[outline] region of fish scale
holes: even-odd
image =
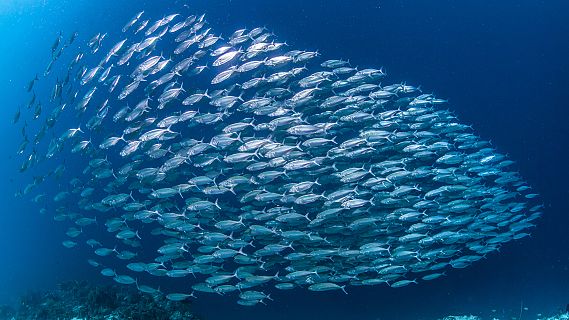
[[[55,219],[83,227],[81,231],[68,233],[73,239],[62,242],[68,249],[77,250],[85,236],[94,255],[115,258],[102,273],[123,285],[136,285],[141,292],[156,294],[158,290],[137,283],[132,276],[113,273],[114,266],[189,282],[195,291],[235,295],[241,305],[251,306],[272,298],[268,294],[250,288],[305,288],[312,291],[345,290],[348,286],[386,284],[397,288],[416,283],[415,279],[432,280],[444,275],[443,267],[463,268],[498,249],[502,243],[525,237],[542,210],[534,193],[512,168],[510,162],[444,108],[447,102],[406,83],[391,85],[383,68],[353,69],[347,60],[322,60],[318,52],[293,50],[262,28],[237,30],[228,40],[214,33],[203,16],[175,14],[154,21],[141,12],[125,24],[119,40],[105,53],[107,33],[100,33],[88,40],[89,53],[76,53],[69,64],[68,81],[61,82],[50,72],[60,55],[54,55],[42,79],[33,78],[27,90],[51,80],[56,82],[54,97],[60,101],[37,132],[34,150],[29,150],[26,130],[20,152],[24,158],[20,171],[43,175],[35,165],[43,160],[54,168],[25,187],[22,195],[31,196],[39,183],[49,186],[49,198],[80,214]],[[91,126],[79,122],[69,130],[53,124],[69,114],[89,116]],[[59,170],[61,159],[87,164],[85,169]],[[117,236],[103,245],[91,237],[102,229]],[[166,293],[166,298],[177,302],[193,297],[193,293]],[[162,243],[156,252],[148,252],[144,243]],[[60,177],[74,177],[81,183],[66,185]],[[41,118],[42,107],[37,106],[32,117]],[[55,52],[63,39],[59,36],[51,51]],[[43,140],[49,130],[54,138],[50,141]],[[75,36],[66,44],[72,52]],[[103,69],[100,81],[90,81]],[[25,116],[18,109],[14,122]],[[154,254],[154,260],[137,261]],[[97,268],[102,265],[94,260],[90,264]],[[29,105],[35,105],[35,92]]]

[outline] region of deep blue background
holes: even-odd
[[[343,319],[430,319],[448,314],[473,313],[518,314],[521,303],[529,308],[529,313],[552,312],[569,302],[569,126],[568,94],[569,90],[569,1],[506,0],[498,1],[407,0],[393,1],[291,0],[287,1],[235,0],[182,1],[88,0],[11,0],[0,3],[0,105],[2,142],[0,163],[2,171],[0,225],[0,302],[14,303],[20,293],[28,289],[47,288],[65,279],[101,279],[95,270],[87,265],[82,252],[65,250],[61,245],[65,230],[46,216],[39,216],[36,205],[13,197],[14,192],[28,182],[17,173],[18,163],[12,158],[19,142],[19,129],[10,124],[15,108],[29,101],[24,88],[33,75],[44,70],[49,58],[49,48],[60,29],[69,33],[78,29],[83,36],[119,29],[134,13],[143,8],[157,19],[187,3],[199,13],[204,11],[217,33],[228,34],[237,28],[266,26],[296,48],[318,50],[327,58],[344,58],[361,67],[385,66],[391,80],[423,85],[423,89],[449,99],[451,108],[463,122],[473,125],[477,133],[515,160],[522,175],[542,196],[547,209],[531,237],[504,246],[501,251],[467,269],[450,271],[445,279],[399,289],[383,287],[350,288],[348,296],[339,293],[281,292],[275,295],[277,302],[258,308],[246,309],[235,304],[233,298],[211,297],[198,300],[196,306],[206,319],[292,319]]]

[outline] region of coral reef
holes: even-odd
[[[561,313],[557,315],[550,317],[541,317],[536,320],[569,320],[569,312],[564,312],[566,313]],[[569,306],[568,307],[569,309]]]
[[[553,316],[543,316],[539,313],[538,316],[535,320],[569,320],[569,311],[567,312],[559,313]],[[465,315],[461,316],[447,316],[437,320],[484,320],[487,318],[482,318],[477,316],[469,315]],[[504,319],[522,320],[526,319],[529,320],[533,318],[518,317],[504,318],[499,318],[495,317],[488,320],[506,320]],[[528,309],[523,309],[526,310]]]
[[[175,302],[167,300],[163,295],[150,295],[141,293],[123,286],[97,286],[86,282],[72,281],[60,284],[57,289],[50,291],[29,293],[23,296],[17,310],[6,307],[0,307],[0,319],[28,320],[43,319],[59,319],[63,320],[72,319],[108,320],[117,319],[144,320],[148,319],[157,320],[195,320],[199,319],[192,311],[191,302]]]

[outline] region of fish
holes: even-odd
[[[169,293],[171,294],[167,294],[166,297],[168,300],[175,301],[182,301],[187,299],[191,297],[195,297],[196,296],[192,294],[176,293]]]
[[[52,54],[55,53],[55,52],[59,46],[63,37],[63,34],[61,30],[53,43],[51,48]]]
[[[77,31],[72,33],[69,39],[68,44],[69,45],[73,44],[79,35],[79,33]]]
[[[383,285],[396,288],[438,279],[450,268],[463,269],[496,251],[505,243],[526,238],[544,211],[539,194],[524,181],[513,161],[457,118],[450,109],[452,103],[407,82],[392,83],[383,67],[354,68],[349,60],[325,58],[326,52],[295,50],[262,27],[238,30],[225,37],[217,34],[203,14],[172,13],[154,21],[142,20],[144,10],[135,14],[121,29],[98,33],[83,43],[74,36],[64,47],[73,53],[64,74],[50,74],[55,59],[66,59],[56,52],[61,40],[52,45],[52,59],[42,81],[52,81],[53,93],[47,97],[32,90],[37,77],[26,88],[31,95],[27,106],[36,108],[26,121],[47,114],[46,122],[33,133],[33,144],[29,144],[28,132],[37,128],[22,127],[23,138],[17,155],[22,159],[20,171],[32,180],[18,193],[55,210],[54,220],[67,226],[64,247],[89,250],[89,264],[119,284],[136,285],[139,291],[150,295],[164,294],[170,301],[182,301],[210,293],[234,297],[241,306],[252,306],[271,301],[270,290],[348,291],[352,285]],[[157,285],[167,276],[190,286],[192,293],[170,292],[165,280],[162,291],[139,283],[134,274],[142,272],[156,278]],[[105,37],[123,39],[108,48],[102,45]],[[24,116],[18,108],[13,123]],[[49,107],[35,102],[49,98]],[[105,257],[105,268],[97,261],[98,257]]]
[[[66,240],[62,242],[63,246],[70,249],[71,248],[73,248],[77,246],[77,243],[73,241],[69,240]]]
[[[19,107],[18,109],[14,115],[12,122],[14,124],[16,124],[19,120],[21,116],[21,111]]]
[[[31,92],[33,89],[34,85],[39,79],[37,73],[34,78],[28,83],[27,88],[27,92]]]
[[[128,21],[122,29],[122,32],[127,32],[133,25],[137,23],[137,21],[141,18],[144,13],[144,11],[141,11],[135,15],[132,19]]]

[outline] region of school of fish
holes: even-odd
[[[41,212],[69,225],[63,245],[68,248],[86,247],[94,254],[87,262],[118,283],[135,286],[142,292],[165,295],[169,300],[180,301],[208,293],[236,296],[240,305],[251,306],[268,301],[273,289],[287,290],[301,287],[313,291],[349,291],[349,286],[378,285],[401,287],[442,277],[448,268],[465,268],[510,241],[526,237],[543,211],[537,196],[513,168],[514,164],[445,108],[448,102],[407,83],[390,83],[383,68],[355,68],[345,60],[324,60],[317,51],[293,50],[264,28],[242,29],[225,38],[214,34],[203,15],[173,14],[154,20],[139,12],[115,35],[100,33],[81,43],[76,32],[65,40],[61,32],[51,48],[51,60],[42,76],[36,76],[27,86],[31,101],[17,112],[12,122],[17,123],[23,111],[28,118],[22,129],[23,140],[17,152],[23,159],[20,171],[33,176],[32,182],[18,193],[42,205]],[[158,277],[173,278],[187,289],[162,293],[157,287]]]

